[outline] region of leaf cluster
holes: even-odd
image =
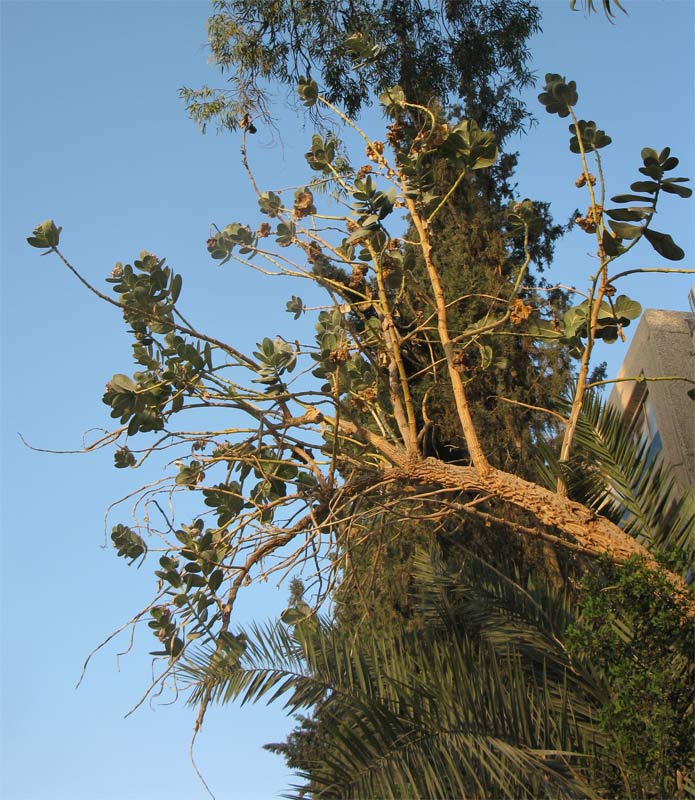
[[[600,713],[600,726],[611,738],[616,754],[615,762],[604,765],[604,780],[611,795],[637,790],[642,797],[661,798],[682,793],[685,776],[690,776],[690,790],[695,789],[691,778],[695,764],[695,662],[692,645],[694,630],[686,599],[674,595],[673,590],[661,575],[645,568],[638,559],[619,567],[605,560],[598,569],[587,574],[583,582],[578,621],[567,632],[568,649],[572,657],[593,663],[605,676],[610,691]]]
[[[640,194],[623,194],[612,197],[612,202],[623,203],[638,203],[642,205],[618,209],[608,210],[609,224],[613,232],[613,238],[604,231],[603,242],[606,253],[611,256],[619,255],[622,250],[620,239],[635,241],[642,236],[647,240],[658,254],[667,259],[676,261],[684,259],[684,252],[673,240],[669,234],[656,231],[650,225],[660,193],[664,192],[688,199],[692,194],[692,189],[680,185],[689,179],[681,177],[664,178],[665,173],[674,170],[680,161],[672,155],[670,148],[666,147],[659,153],[651,148],[642,148],[641,155],[644,164],[638,170],[650,179],[633,182],[630,187],[632,192],[640,192]],[[642,225],[629,224],[645,220]]]

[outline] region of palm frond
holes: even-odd
[[[512,798],[541,796],[551,784],[558,797],[593,796],[581,770],[594,744],[595,727],[592,704],[572,690],[572,681],[553,680],[547,672],[525,670],[518,653],[501,651],[462,633],[447,638],[400,635],[393,638],[355,637],[322,620],[311,620],[309,632],[302,623],[291,629],[281,625],[256,626],[238,638],[245,646],[230,658],[214,658],[209,648],[201,648],[184,667],[195,684],[192,700],[208,688],[218,700],[274,701],[282,697],[289,712],[320,704],[324,734],[330,738],[321,761],[304,777],[310,780],[314,797],[490,796]]]
[[[675,548],[691,561],[695,550],[695,493],[678,489],[671,469],[651,450],[649,442],[638,438],[635,428],[622,420],[620,412],[593,393],[587,396],[577,428],[574,453],[568,462],[562,463],[548,446],[541,447],[546,482],[553,483],[560,474],[568,485],[570,496],[617,523],[626,531],[653,549]]]
[[[461,548],[453,571],[445,564],[436,550],[418,550],[414,559],[414,577],[418,590],[418,610],[432,628],[439,627],[444,638],[453,630],[462,629],[479,637],[500,654],[514,652],[520,656],[526,669],[537,676],[543,674],[547,680],[557,683],[568,682],[575,697],[587,702],[587,707],[599,707],[605,700],[605,685],[591,665],[573,663],[564,644],[568,626],[576,622],[576,610],[568,592],[558,591],[546,582],[534,580],[532,574],[523,579],[511,564],[505,573],[499,566],[493,566],[466,548]]]

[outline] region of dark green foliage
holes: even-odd
[[[578,95],[575,81],[566,82],[564,77],[555,73],[548,73],[545,77],[545,91],[538,96],[539,101],[546,107],[546,111],[551,114],[556,114],[562,118],[566,117],[570,114],[570,110],[578,101]]]
[[[534,569],[558,579],[555,557],[538,544],[522,540],[515,547],[504,530],[483,520],[449,511],[443,523],[428,522],[416,508],[405,520],[382,514],[365,525],[370,530],[357,545],[345,543],[346,570],[336,594],[336,616],[344,625],[383,630],[396,623],[418,630],[423,625],[412,605],[412,556],[418,547],[428,547],[435,538],[445,549],[453,542],[466,543],[494,561],[496,552],[513,561],[523,572]],[[502,316],[525,257],[524,236],[507,232],[508,208],[514,196],[510,185],[516,158],[506,155],[494,169],[466,178],[432,222],[435,258],[441,270],[453,336]],[[554,434],[553,418],[525,406],[547,406],[550,395],[563,393],[569,378],[569,363],[560,346],[491,333],[479,335],[474,345],[461,352],[466,371],[476,379],[469,385],[469,398],[482,442],[492,463],[501,468],[512,468],[533,475],[532,447],[539,437]],[[405,352],[407,371],[421,377],[411,380],[424,454],[467,464],[468,457],[448,380],[431,372],[432,354],[442,359],[436,342],[424,338],[412,340]],[[408,273],[408,290],[403,296],[398,325],[404,336],[417,321],[434,314],[423,265],[414,249],[403,254]],[[534,264],[540,272],[551,260],[555,242],[564,229],[553,224],[545,204],[528,204],[538,225],[527,246]],[[546,309],[546,313],[560,313],[566,301],[563,295],[536,292],[536,284],[542,280],[529,271],[522,282],[519,309],[530,313],[531,307]],[[439,169],[432,192],[452,178]],[[411,132],[404,121],[399,134],[405,139]],[[513,323],[523,329],[523,317]],[[451,498],[442,497],[440,509]],[[521,523],[524,516],[511,514]],[[405,238],[417,238],[412,230]]]
[[[577,605],[567,593],[555,593],[545,584],[500,571],[465,550],[448,563],[435,551],[419,550],[415,557],[415,601],[426,627],[408,633],[395,621],[379,633],[366,626],[357,632],[307,616],[289,626],[256,627],[236,637],[245,643],[234,658],[210,657],[202,651],[185,667],[201,691],[207,686],[223,702],[284,699],[290,712],[313,707],[312,717],[299,716],[300,726],[285,743],[267,747],[284,756],[305,782],[289,797],[508,797],[512,798],[605,797],[660,798],[693,795],[695,667],[690,599],[676,592],[665,576],[634,560],[618,568],[607,559],[585,575]]]
[[[563,591],[553,591],[543,573],[543,553],[534,566],[521,545],[517,552],[493,525],[476,525],[451,510],[439,524],[414,520],[409,531],[386,520],[372,527],[371,537],[347,550],[350,568],[336,595],[338,633],[377,642],[399,630],[399,654],[410,648],[420,655],[439,637],[452,648],[461,634],[472,643],[518,653],[524,673],[545,682],[548,697],[564,691],[568,709],[583,708],[588,729],[576,772],[586,780],[585,796],[655,798],[694,795],[693,772],[695,657],[693,650],[693,621],[689,615],[692,601],[674,591],[667,578],[635,561],[620,569],[607,560],[578,579],[590,563],[580,559],[566,565],[572,578]],[[693,544],[693,517],[688,498],[675,499],[667,471],[651,458],[617,414],[592,394],[580,421],[577,452],[571,464],[564,465],[571,493],[577,499],[625,523],[634,531],[673,554],[667,566],[672,570],[685,570]],[[330,703],[323,697],[284,744],[271,746],[306,778],[309,796],[315,796],[314,776],[327,770],[326,752],[332,752],[331,729],[344,697],[335,695]],[[537,796],[563,796],[560,784],[552,782],[537,791]],[[431,549],[435,538],[441,547]]]
[[[178,629],[172,618],[170,609],[166,606],[155,606],[150,611],[151,619],[148,624],[162,644],[164,650],[153,651],[149,654],[156,656],[166,656],[171,659],[175,659],[182,653],[184,646],[184,641],[177,635]]]
[[[567,305],[563,294],[536,291],[547,286],[539,274],[551,259],[555,243],[564,230],[553,222],[544,204],[532,204],[539,231],[529,239],[528,248],[533,268],[524,272],[519,289],[514,288],[525,260],[524,238],[507,233],[508,208],[514,205],[511,182],[516,159],[509,155],[489,174],[466,179],[432,223],[435,245],[433,256],[442,271],[452,333],[458,335],[476,328],[486,328],[460,352],[461,366],[477,379],[469,397],[487,455],[493,464],[501,468],[529,464],[529,446],[553,425],[552,418],[527,407],[545,405],[552,393],[561,393],[569,377],[569,363],[559,344],[496,334],[511,297],[517,298],[511,327],[523,332],[534,309],[556,318]],[[425,376],[417,389],[418,404],[432,421],[425,442],[431,453],[448,460],[463,460],[467,457],[449,388],[443,380],[440,385]],[[427,317],[433,311],[423,287],[426,283],[418,259],[409,275],[411,289],[406,314]],[[421,342],[411,350],[415,373],[423,370],[430,356],[431,343]]]
[[[237,516],[243,507],[244,501],[241,491],[241,487],[239,483],[235,481],[220,484],[212,489],[207,489],[203,490],[206,505],[216,510],[217,515],[217,524],[221,527],[228,523]]]
[[[174,308],[182,290],[182,278],[165,265],[165,261],[143,250],[133,265],[117,263],[107,280],[119,297],[119,302],[111,301],[120,308],[134,338],[132,347],[134,361],[146,369],[134,373],[132,377],[122,374],[115,374],[108,383],[102,401],[111,408],[111,416],[127,426],[128,435],[162,430],[169,416],[183,409],[186,397],[201,395],[202,377],[212,369],[210,345],[178,335]],[[127,449],[122,449],[116,457],[116,467],[132,466],[135,462]]]
[[[570,151],[577,154],[581,152],[579,143],[581,139],[582,146],[585,152],[589,152],[593,150],[598,150],[611,144],[612,140],[604,131],[597,129],[595,122],[591,121],[579,120],[576,124],[572,123],[569,128],[570,131],[573,135],[570,141]]]
[[[313,73],[327,99],[354,116],[377,95],[396,84],[400,85],[410,101],[428,105],[434,98],[449,107],[462,102],[465,113],[485,128],[492,128],[503,138],[516,129],[528,115],[516,96],[517,89],[531,83],[526,42],[539,28],[540,12],[529,0],[459,0],[441,3],[428,0],[329,0],[262,2],[258,0],[214,0],[215,12],[207,24],[213,61],[229,74],[229,90],[180,90],[193,118],[203,126],[212,121],[233,130],[249,115],[267,114],[268,87],[277,83],[291,87],[302,79],[302,102],[311,105],[316,96],[311,80],[303,76]]]
[[[641,305],[624,295],[619,295],[617,298],[603,301],[597,321],[595,336],[608,343],[617,342],[619,329],[627,327],[632,320],[638,319],[642,312]],[[586,300],[566,311],[562,318],[562,335],[559,340],[569,344],[580,342],[587,337],[592,308]],[[576,344],[575,352],[580,352],[580,344]]]
[[[116,468],[136,467],[136,460],[135,456],[129,448],[124,446],[118,449],[114,455],[114,460]]]
[[[601,673],[609,694],[600,711],[600,728],[610,739],[613,758],[600,761],[599,770],[607,795],[645,798],[678,797],[688,777],[692,788],[695,760],[695,630],[689,604],[693,598],[676,595],[672,586],[663,575],[648,569],[638,560],[632,560],[620,568],[606,559],[583,579],[578,622],[567,631],[567,645],[572,657],[592,664]]]

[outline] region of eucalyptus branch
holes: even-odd
[[[83,664],[80,676],[75,686],[76,689],[79,688],[84,679],[90,662],[95,655],[123,631],[129,627],[134,625],[153,607],[154,607],[165,593],[162,589],[149,604],[130,619],[115,630],[90,652]]]
[[[607,265],[609,261],[605,255],[602,242],[603,224],[603,206],[597,204],[590,172],[588,167],[585,147],[577,118],[572,107],[567,107],[573,121],[575,134],[578,144],[583,169],[583,173],[591,198],[591,212],[593,216],[599,256],[601,260],[599,269],[593,278],[591,290],[589,294],[589,314],[587,322],[587,338],[582,355],[571,408],[561,446],[560,461],[566,461],[569,456],[584,400],[584,395],[590,362],[598,326],[598,320],[607,284]],[[557,490],[559,494],[565,496],[567,492],[567,487],[561,475],[558,476]],[[601,184],[602,198],[605,191],[602,172],[601,175]],[[594,150],[599,166],[600,162],[598,153]]]
[[[125,426],[109,432],[91,444],[76,450],[68,449],[58,449],[40,448],[30,444],[21,433],[17,434],[25,447],[35,452],[64,455],[65,454],[84,454],[101,449],[114,443],[126,429]]]
[[[506,403],[520,407],[524,407],[528,409],[552,416],[560,421],[563,425],[567,425],[567,418],[561,414],[553,410],[508,398],[504,396],[498,395],[496,399]],[[585,388],[590,388],[593,386],[599,384],[590,384]]]
[[[571,408],[562,442],[560,454],[560,462],[568,460],[583,405],[589,367],[593,348],[599,313],[605,290],[605,281],[599,281],[599,276],[605,269],[605,261],[594,279],[591,292],[589,296],[590,318],[587,325],[587,340],[582,355]],[[567,493],[567,487],[561,475],[558,475],[557,493],[565,497]]]
[[[574,125],[574,131],[577,139],[582,166],[582,173],[590,195],[591,209],[595,226],[595,233],[597,241],[597,247],[600,253],[603,253],[602,243],[603,221],[603,203],[597,204],[591,173],[587,161],[587,155],[582,134],[579,127],[579,123],[572,107],[568,105],[568,110]],[[600,172],[601,182],[601,192],[602,202],[605,195],[605,188],[602,171]],[[600,158],[598,152],[594,149],[593,151],[600,169]]]

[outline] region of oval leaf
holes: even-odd
[[[670,235],[646,228],[644,232],[645,237],[656,251],[665,258],[674,261],[680,260],[684,258],[684,252],[673,240]]]
[[[130,377],[123,374],[115,374],[111,379],[110,384],[115,389],[119,389],[122,391],[135,392],[137,387]]]
[[[179,297],[182,286],[182,278],[180,274],[175,274],[172,279],[171,284],[170,293],[172,302],[176,303]]]
[[[615,237],[611,236],[610,232],[604,229],[602,236],[602,243],[604,251],[608,256],[615,256],[619,255],[622,249],[618,241]]]
[[[619,295],[614,302],[614,307],[616,316],[626,318],[630,320],[638,319],[642,312],[641,304],[624,295]]]
[[[642,192],[653,193],[657,191],[659,187],[658,183],[654,181],[636,181],[631,184],[630,187],[633,191],[638,192]]]

